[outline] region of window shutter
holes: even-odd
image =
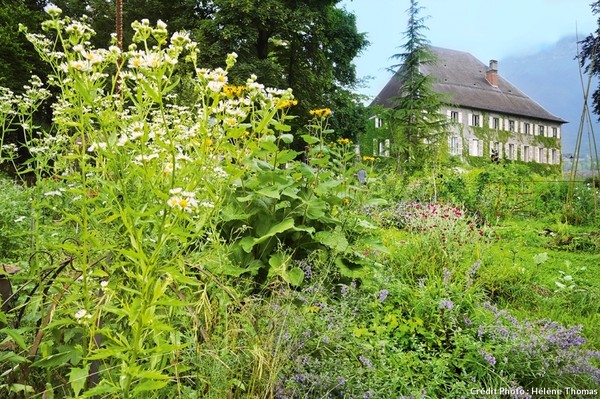
[[[458,120],[459,124],[462,124],[463,122],[462,115],[462,111],[458,111]]]
[[[472,113],[468,113],[467,116],[468,117],[468,121],[467,122],[468,126],[472,126]]]

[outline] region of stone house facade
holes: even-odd
[[[517,161],[559,165],[561,161],[561,127],[566,121],[553,115],[498,74],[498,62],[492,59],[487,66],[468,53],[436,47],[430,47],[437,59],[436,63],[421,66],[421,73],[434,77],[433,89],[442,95],[444,105],[440,112],[446,115],[451,123],[448,133],[448,152],[465,160],[471,158],[505,159]],[[400,83],[395,75],[386,85],[375,99],[371,105],[392,106],[394,97],[399,93]],[[383,156],[389,155],[389,139],[378,139],[378,143],[373,143],[373,154]],[[377,117],[373,117],[374,128],[382,127],[384,122]]]

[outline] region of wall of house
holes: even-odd
[[[457,107],[444,107],[443,111],[452,122],[448,139],[449,154],[459,156],[464,160],[481,158],[490,159],[507,159],[524,162],[533,162],[541,164],[561,165],[561,125],[555,122],[539,120],[517,116],[486,112],[480,110]]]

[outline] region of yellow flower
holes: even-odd
[[[245,86],[244,86],[225,85],[223,88],[223,93],[228,96],[231,96],[238,97],[242,94],[245,89]]]
[[[336,141],[340,144],[345,145],[351,144],[351,141],[347,138],[341,138]]]
[[[279,109],[288,108],[292,106],[294,106],[298,104],[298,101],[296,100],[291,100],[287,99],[289,100],[282,100],[277,104],[277,108]]]
[[[374,157],[370,156],[363,156],[363,161],[374,161],[375,159]]]
[[[331,115],[331,109],[329,108],[323,108],[321,109],[317,109],[311,110],[309,111],[310,115],[311,115],[318,118],[325,118]]]

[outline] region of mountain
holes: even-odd
[[[575,36],[563,37],[556,43],[533,54],[507,57],[499,62],[499,73],[526,94],[556,116],[568,121],[562,128],[562,134],[563,154],[574,153],[580,128],[584,102],[583,87],[587,86],[589,77],[585,75],[581,79],[578,63],[575,59],[577,52],[577,40]],[[589,139],[593,130],[596,140],[600,145],[600,126],[597,115],[591,114],[592,124],[583,123],[581,155],[589,153]],[[590,96],[599,87],[597,79],[593,79],[590,88]]]

